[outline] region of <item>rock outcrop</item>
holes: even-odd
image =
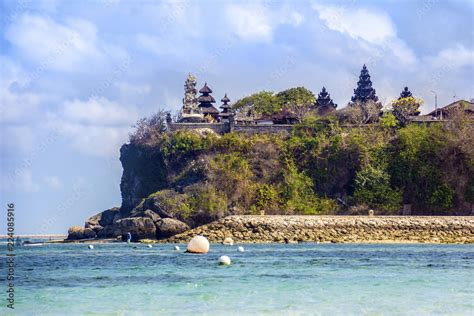
[[[144,210],[140,209],[135,209],[127,216],[123,216],[119,208],[112,208],[97,214],[89,218],[86,222],[84,227],[76,226],[71,227],[68,232],[68,240],[74,240],[98,238],[114,238],[121,237],[123,240],[129,231],[132,236],[132,241],[137,241],[141,239],[160,239],[169,237],[183,232],[190,229],[187,224],[174,218],[165,217],[163,218],[155,212],[149,209]]]
[[[75,240],[84,239],[84,228],[79,226],[73,226],[68,229],[68,235],[67,240]]]
[[[227,237],[231,236],[236,243],[262,243],[327,242],[347,243],[382,242],[411,242],[434,243],[474,243],[474,217],[456,216],[437,217],[425,216],[377,216],[373,217],[361,216],[276,216],[230,216],[207,225],[201,226],[174,236],[164,241],[182,243],[188,242],[193,236],[200,235],[207,237],[210,242],[221,243]]]
[[[156,234],[157,238],[160,239],[170,237],[184,232],[190,229],[190,227],[186,224],[178,220],[171,218],[164,218],[159,220],[156,224],[157,231]]]
[[[132,217],[130,218],[124,218],[117,221],[114,225],[121,236],[126,236],[127,233],[130,232],[132,236],[132,241],[137,241],[141,239],[156,239],[156,228],[155,224],[151,218],[145,217]]]

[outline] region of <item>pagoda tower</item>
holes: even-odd
[[[358,84],[357,82],[357,87],[354,91],[354,95],[351,99],[352,102],[356,102],[358,101],[363,103],[370,100],[377,102],[379,98],[375,95],[376,91],[373,87],[372,89],[372,84],[368,70],[365,64],[364,64],[360,74]]]
[[[212,90],[207,86],[207,82],[198,92],[202,94],[198,98],[199,106],[201,113],[205,116],[211,117],[213,120],[217,120],[219,113],[219,111],[211,104],[216,102],[212,95],[211,96]]]
[[[221,100],[222,104],[223,103],[220,107],[222,110],[222,111],[219,115],[219,116],[221,119],[222,120],[228,120],[231,114],[229,110],[232,107],[228,104],[230,101],[230,100],[227,96],[227,94],[225,94],[225,95]]]
[[[408,87],[405,87],[403,91],[401,93],[399,98],[398,98],[399,100],[403,98],[412,97],[412,93],[409,91]]]
[[[333,111],[337,108],[337,104],[334,104],[333,100],[330,98],[330,94],[327,91],[325,87],[323,87],[321,91],[318,95],[315,105],[316,110],[318,115],[323,116],[324,116]]]

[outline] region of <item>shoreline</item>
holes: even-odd
[[[212,223],[189,230],[185,232],[157,242],[185,243],[195,235],[202,235],[208,238],[211,243],[220,243],[227,237],[231,237],[237,243],[286,243],[309,242],[332,243],[432,243],[437,244],[474,243],[474,216],[446,216],[442,217],[428,216],[335,216],[324,215],[320,216],[306,215],[234,215],[219,220]]]
[[[197,235],[203,235],[212,243],[222,243],[225,237],[231,237],[235,243],[262,243],[266,244],[275,243],[297,243],[301,242],[316,243],[386,244],[469,244],[474,243],[474,216],[364,216],[356,215],[352,216],[316,215],[232,215],[208,224],[197,227],[165,239],[158,240],[150,239],[142,239],[138,243],[178,243],[185,244],[193,237]],[[60,240],[56,239],[43,242],[50,244],[65,243],[89,243],[93,244],[122,242],[118,239],[109,238],[103,239]]]

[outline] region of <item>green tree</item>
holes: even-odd
[[[399,126],[399,123],[397,119],[393,113],[389,112],[385,112],[381,118],[380,119],[379,123],[382,127],[387,128],[394,128]]]
[[[392,105],[393,109],[398,111],[402,113],[403,115],[408,116],[413,116],[421,114],[419,110],[420,106],[425,102],[421,99],[417,99],[411,96],[410,97],[400,98],[396,100],[392,101]]]
[[[253,94],[249,96],[243,98],[237,101],[233,106],[233,110],[241,110],[249,108],[260,114],[272,114],[278,112],[281,108],[277,98],[276,97],[273,92],[267,91],[262,91]]]
[[[384,170],[370,165],[365,167],[356,174],[355,183],[356,188],[354,193],[354,197],[357,203],[361,204],[365,204],[372,208],[395,214],[396,211],[400,210],[402,202],[402,196],[401,191],[391,188],[390,183],[390,175]]]
[[[281,108],[287,109],[298,117],[299,120],[301,121],[304,116],[312,109],[316,100],[314,93],[307,89],[303,87],[298,87],[294,88],[291,88],[280,92],[275,96]]]

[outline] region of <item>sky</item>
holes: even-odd
[[[226,92],[233,102],[253,92],[264,90],[277,92],[291,87],[304,86],[317,94],[324,85],[340,108],[346,106],[353,93],[362,65],[366,63],[379,99],[385,104],[398,97],[404,86],[408,86],[415,96],[426,101],[421,109],[424,114],[434,108],[434,92],[438,97],[438,106],[446,105],[455,99],[474,99],[474,1],[409,0],[289,1],[135,1],[128,0],[65,1],[2,0],[0,6],[0,141],[1,169],[0,198],[5,214],[8,203],[15,203],[15,229],[18,234],[66,233],[69,226],[83,225],[86,218],[108,208],[120,205],[120,181],[122,169],[118,158],[121,144],[126,143],[136,121],[161,109],[179,111],[184,92],[183,85],[188,73],[196,74],[199,88],[206,82],[213,89],[215,98],[220,100]],[[6,232],[6,216],[0,215],[0,233]]]

